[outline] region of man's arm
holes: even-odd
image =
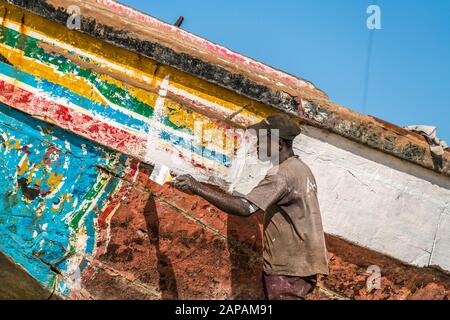
[[[185,192],[198,195],[200,196],[221,210],[232,215],[244,217],[250,217],[256,210],[252,209],[251,204],[242,198],[221,192],[199,182],[189,175],[183,175],[178,177],[173,183],[173,186]]]

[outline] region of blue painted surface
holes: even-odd
[[[2,177],[0,181],[0,249],[29,272],[35,278],[49,290],[55,285],[55,274],[50,268],[50,264],[62,272],[68,272],[67,260],[74,251],[72,242],[81,236],[81,241],[85,241],[84,252],[76,252],[88,258],[93,252],[95,244],[95,218],[97,213],[92,206],[79,216],[84,202],[93,200],[100,210],[107,201],[107,197],[116,187],[118,179],[114,179],[98,184],[100,173],[98,166],[109,166],[118,161],[117,155],[84,139],[75,136],[58,128],[32,118],[0,103],[0,173]],[[57,284],[61,294],[70,294],[63,281]],[[73,220],[79,217],[79,223]],[[28,165],[23,165],[26,160]]]

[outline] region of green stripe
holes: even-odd
[[[107,99],[111,102],[138,114],[148,118],[153,115],[153,107],[144,103],[133,96],[127,91],[107,81],[101,80],[98,74],[89,69],[81,68],[62,55],[54,53],[48,53],[38,45],[39,40],[20,33],[4,26],[0,26],[0,42],[16,49],[23,51],[26,57],[37,60],[48,65],[55,67],[59,72],[66,73],[71,73],[87,80],[93,86]],[[166,119],[165,124],[175,129],[186,128],[183,126],[178,126]]]

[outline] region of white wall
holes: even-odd
[[[450,271],[450,178],[397,158],[353,142],[334,134],[314,128],[308,127],[305,132],[294,141],[295,152],[310,166],[317,180],[325,232],[336,235],[363,246],[388,255],[408,263],[419,266],[435,265]]]

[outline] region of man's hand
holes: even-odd
[[[185,175],[181,175],[176,178],[172,183],[173,186],[178,189],[184,192],[191,194],[198,194],[200,187],[201,189],[201,184],[194,178],[190,175],[186,174]]]

